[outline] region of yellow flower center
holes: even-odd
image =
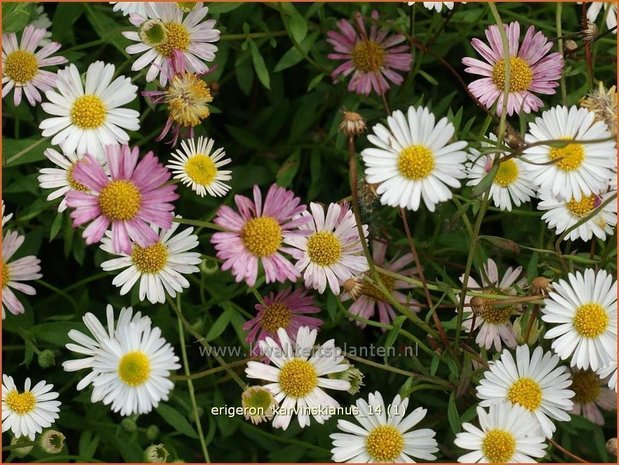
[[[71,111],[71,120],[73,124],[81,129],[92,129],[100,127],[105,122],[106,114],[106,107],[101,98],[95,95],[86,95],[79,97],[74,101]]]
[[[184,167],[186,173],[194,182],[203,186],[209,186],[214,180],[217,174],[217,168],[214,162],[208,155],[202,154],[196,154],[188,159]]]
[[[353,63],[357,69],[365,73],[372,72],[376,73],[380,71],[384,62],[384,50],[380,45],[373,41],[369,40],[364,40],[357,43],[351,52],[351,56]]]
[[[318,377],[314,366],[308,361],[297,358],[293,358],[282,366],[279,376],[279,383],[284,394],[293,398],[302,398],[311,393],[318,383]]]
[[[10,280],[10,271],[7,263],[2,262],[2,277],[1,275],[2,281],[2,288],[5,288]]]
[[[168,105],[169,115],[172,120],[182,127],[192,127],[196,126],[209,116],[210,112],[208,105],[213,99],[207,83],[194,74],[189,73],[177,74],[172,78],[169,86],[166,90],[165,100]]]
[[[35,77],[38,72],[38,63],[35,55],[29,51],[21,50],[17,50],[7,55],[4,65],[4,75],[8,77],[15,82],[16,85],[23,85],[31,81]]]
[[[519,174],[519,170],[516,163],[513,159],[509,159],[500,163],[496,175],[493,181],[503,187],[507,187],[513,183],[517,180]]]
[[[509,463],[514,455],[516,448],[516,441],[512,433],[499,429],[492,429],[486,433],[482,443],[482,451],[491,463]]]
[[[513,55],[510,59],[510,78],[509,82],[510,92],[519,92],[527,90],[531,84],[533,79],[533,73],[527,62],[523,59]],[[503,90],[505,86],[505,63],[504,59],[500,59],[495,65],[492,74],[492,79],[499,90]]]
[[[271,408],[274,400],[272,393],[263,387],[257,386],[246,389],[242,396],[242,404],[245,409],[253,409],[265,412]]]
[[[404,439],[402,433],[395,427],[391,425],[381,425],[374,428],[366,438],[366,450],[375,462],[395,462],[403,450],[404,444]]]
[[[282,232],[281,227],[275,218],[265,216],[254,218],[246,222],[241,231],[241,238],[247,250],[257,257],[267,257],[273,255],[278,249],[282,242]]]
[[[362,294],[367,296],[376,300],[384,301],[388,301],[387,297],[383,291],[376,285],[368,282],[364,280],[362,283],[361,292]],[[381,275],[380,277],[385,288],[390,291],[394,290],[395,279],[389,276]]]
[[[398,160],[398,168],[402,176],[411,180],[420,180],[429,176],[435,165],[433,153],[429,148],[421,145],[413,145],[406,148],[401,151]]]
[[[599,303],[588,303],[579,306],[576,310],[573,322],[574,327],[581,336],[587,338],[595,338],[601,335],[607,328],[609,321],[608,315],[604,308]]]
[[[292,318],[292,313],[288,307],[280,303],[274,303],[274,304],[266,306],[261,321],[261,325],[265,331],[273,334],[276,333],[279,328],[287,328]]]
[[[600,387],[599,378],[596,373],[590,370],[578,371],[572,373],[572,384],[569,388],[574,391],[575,395],[573,399],[575,403],[582,404],[587,404],[595,401],[599,397],[600,391]]]
[[[491,324],[498,325],[503,324],[507,322],[511,316],[513,312],[513,305],[500,306],[494,305],[490,302],[484,303],[483,316],[483,320]]]
[[[150,246],[144,248],[134,245],[131,256],[133,263],[141,273],[158,273],[165,267],[168,261],[168,250],[160,241]]]
[[[572,215],[577,218],[581,218],[589,214],[596,207],[597,199],[598,198],[594,195],[586,197],[584,195],[579,202],[573,199],[567,202],[566,206]]]
[[[563,147],[550,147],[550,157],[552,161],[556,161],[555,165],[562,171],[569,172],[578,169],[581,165],[585,158],[583,144],[569,144]]]
[[[514,382],[509,389],[507,395],[508,399],[514,404],[518,404],[523,407],[531,411],[537,410],[541,404],[543,392],[539,384],[531,378],[523,377]]]
[[[22,415],[29,413],[35,408],[36,403],[36,399],[32,392],[28,391],[24,392],[20,394],[15,390],[13,390],[6,395],[5,401],[9,409],[17,414]]]
[[[190,42],[190,37],[189,32],[183,24],[177,23],[165,23],[164,25],[166,34],[163,42],[156,46],[156,50],[162,55],[170,58],[175,50],[184,51],[188,49]]]
[[[73,190],[85,192],[89,192],[89,189],[84,185],[76,181],[73,176],[73,173],[76,166],[76,163],[72,163],[70,167],[68,168],[67,173],[67,181],[69,185]]]
[[[307,246],[307,250],[310,260],[320,266],[326,267],[337,263],[341,256],[342,250],[342,246],[340,241],[333,232],[314,232],[308,239]]]
[[[125,180],[115,180],[108,183],[101,191],[98,200],[101,211],[107,218],[113,221],[123,221],[132,219],[136,216],[140,209],[141,203],[141,195],[137,187],[131,181]]]
[[[130,352],[127,352],[120,360],[117,371],[120,379],[128,386],[135,387],[144,384],[149,378],[151,370],[151,364],[149,358],[144,352],[138,351],[134,351]]]

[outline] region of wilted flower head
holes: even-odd
[[[271,392],[263,386],[250,386],[242,394],[241,400],[245,418],[254,424],[258,424],[273,418],[273,409],[277,406],[277,402]]]

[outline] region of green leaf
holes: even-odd
[[[98,434],[94,435],[92,431],[86,430],[81,433],[78,446],[79,454],[82,458],[93,458],[98,446],[100,438]]]
[[[3,137],[2,144],[3,159],[7,165],[11,167],[40,161],[45,158],[43,153],[46,148],[50,147],[49,140],[40,137],[21,139],[14,139]]]
[[[252,61],[255,70],[258,78],[265,88],[270,89],[270,78],[264,59],[254,41],[249,41],[249,45],[251,53]]]
[[[230,307],[224,304],[225,310],[217,319],[210,329],[205,337],[205,341],[209,342],[215,339],[221,335],[226,328],[230,322],[232,313],[234,310]]]
[[[287,51],[278,62],[274,68],[274,72],[277,73],[293,66],[303,60],[303,56],[296,47],[293,47]]]
[[[78,329],[85,328],[84,324],[73,322],[52,322],[48,323],[43,323],[32,327],[31,331],[38,341],[43,341],[56,346],[61,347],[70,342],[68,335],[69,331],[73,329]]]
[[[64,214],[61,213],[57,214],[51,226],[50,235],[49,241],[51,242],[56,236],[62,226],[63,220],[63,215]]]
[[[394,343],[404,322],[408,317],[404,315],[400,315],[392,322],[393,328],[389,332],[386,339],[385,347],[391,347]]]
[[[307,34],[308,28],[307,23],[305,19],[295,8],[292,3],[287,3],[289,10],[292,14],[289,20],[289,29],[294,39],[297,43],[301,43],[305,38]]]
[[[117,50],[121,52],[126,59],[130,59],[130,55],[126,52],[126,48],[133,43],[122,35],[123,28],[114,20],[100,11],[95,11],[91,5],[87,3],[82,3],[86,12],[86,16],[95,31],[100,38],[110,42]]]
[[[482,195],[491,187],[493,180],[496,175],[498,171],[499,165],[495,164],[492,168],[490,172],[473,188],[471,195],[473,197],[478,197]]]
[[[298,171],[300,163],[300,152],[301,151],[297,150],[284,162],[278,171],[276,175],[276,182],[279,186],[284,187],[289,187]]]
[[[312,90],[320,84],[325,75],[324,73],[320,73],[311,80],[308,86],[308,92]]]
[[[5,33],[18,32],[25,28],[31,20],[34,14],[34,4],[30,2],[21,3],[13,2],[2,2],[2,32]]]
[[[456,434],[460,431],[461,427],[461,422],[457,408],[454,394],[452,393],[449,400],[447,411],[448,417],[448,421],[451,429],[454,434]]]
[[[166,404],[160,404],[156,409],[157,413],[169,424],[177,431],[193,439],[198,439],[198,436],[193,427],[184,416],[172,407]]]
[[[84,11],[82,3],[58,3],[53,17],[52,26],[52,36],[54,40],[61,43],[72,42],[74,41],[74,24]]]
[[[436,354],[432,355],[432,359],[430,367],[430,376],[434,376],[436,373],[438,369],[440,361],[440,357]]]
[[[495,246],[501,249],[509,251],[517,254],[520,253],[520,246],[515,242],[509,239],[503,238],[504,237],[482,235],[478,238],[483,239]]]
[[[208,12],[212,15],[216,16],[223,13],[227,13],[236,9],[243,5],[243,2],[225,2],[219,3],[210,3],[208,8],[209,8]]]

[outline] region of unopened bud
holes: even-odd
[[[573,40],[569,39],[564,42],[564,52],[566,56],[572,55],[578,48],[578,44]]]
[[[484,298],[477,296],[471,297],[470,304],[471,309],[476,315],[480,316],[484,314],[486,302]]]
[[[121,422],[120,424],[121,428],[127,432],[133,432],[137,430],[137,426],[136,421],[132,418],[124,418]]]
[[[520,345],[526,344],[531,345],[536,344],[541,334],[541,327],[540,322],[537,318],[531,323],[529,319],[533,317],[533,314],[529,314],[527,319],[522,315],[516,318],[513,323],[513,327],[517,343]],[[529,331],[528,338],[527,335],[527,331]]]
[[[54,352],[48,349],[44,349],[38,356],[38,363],[40,367],[44,369],[52,367],[55,365],[55,356]]]
[[[19,437],[12,437],[10,444],[11,448],[10,452],[18,458],[23,458],[27,456],[33,449],[32,442],[27,436],[21,436]],[[20,447],[16,447],[22,444],[29,444]]]
[[[352,277],[343,282],[343,290],[352,300],[356,300],[361,294],[363,289],[362,278]]]
[[[149,463],[165,463],[169,455],[168,451],[166,449],[163,444],[155,444],[157,445],[152,445],[147,448],[144,453],[144,460]]]
[[[43,432],[39,438],[39,445],[44,452],[51,454],[58,454],[63,450],[66,438],[64,434],[56,430],[48,430]]]
[[[362,116],[355,112],[343,111],[343,117],[341,122],[339,128],[343,133],[349,137],[354,137],[364,133],[366,129],[366,123]]]
[[[206,276],[210,276],[214,274],[219,270],[219,266],[218,262],[211,258],[205,258],[201,263],[199,267],[202,274]]]
[[[159,435],[160,430],[159,429],[157,425],[152,425],[147,428],[146,432],[146,436],[149,441],[152,441],[156,439]]]
[[[364,376],[362,372],[353,365],[349,363],[349,368],[342,372],[332,373],[327,376],[332,379],[344,380],[350,382],[350,387],[348,393],[353,395],[359,392],[360,388],[364,385],[363,380]]]
[[[585,43],[589,43],[593,41],[598,35],[598,29],[595,23],[588,21],[587,21],[586,25],[582,32],[583,36],[583,40]]]

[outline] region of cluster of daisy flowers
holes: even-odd
[[[231,158],[208,137],[194,137],[194,131],[209,115],[213,97],[207,80],[220,32],[203,4],[119,3],[114,6],[134,28],[122,34],[133,43],[125,50],[132,58],[131,71],[144,73],[146,82],[158,82],[158,90],[140,92],[130,77],[118,74],[115,65],[97,60],[82,71],[73,63],[54,72],[44,69],[67,63],[45,29],[30,25],[20,34],[3,35],[3,98],[12,91],[15,106],[24,99],[49,115],[38,126],[54,147],[44,153],[53,166],[40,169],[39,182],[61,213],[67,211],[88,245],[97,244],[109,256],[100,265],[104,271],[117,272],[112,282],[123,296],[135,288],[139,300],[162,304],[190,287],[187,275],[200,272],[199,238],[174,209],[182,185],[200,196],[225,197],[230,190]],[[273,184],[265,192],[255,184],[251,197],[234,195],[234,207],[222,204],[213,220],[217,230],[210,239],[222,269],[253,290],[265,283],[290,283],[260,300],[254,317],[243,326],[254,359],[246,364],[246,377],[262,383],[246,387],[240,401],[254,424],[269,420],[275,428],[287,429],[295,416],[301,428],[328,420],[340,403],[327,391],[358,393],[363,377],[332,340],[316,345],[322,318],[310,292],[330,293],[352,302],[348,311],[360,328],[377,319],[382,330],[389,328],[400,305],[419,313],[422,306],[409,295],[418,273],[412,253],[397,254],[388,260],[388,239],[373,238],[347,202],[305,204],[293,191]],[[365,177],[384,206],[433,212],[465,183],[473,187],[490,178],[488,197],[498,209],[510,211],[535,198],[548,226],[564,239],[588,241],[613,235],[616,219],[615,124],[608,107],[616,108],[616,93],[602,88],[572,107],[553,106],[530,122],[517,154],[501,135],[488,134],[476,149],[456,137],[456,127],[445,117],[437,117],[428,105],[394,111],[372,128],[361,153]],[[599,425],[604,421],[600,409],[615,409],[612,390],[616,391],[616,280],[606,271],[586,269],[544,286],[541,315],[552,350],[528,347],[530,332],[517,331],[527,307],[510,301],[527,287],[520,268],[508,268],[501,279],[496,263],[490,258],[481,269],[480,281],[468,276],[462,326],[483,350],[494,354],[477,387],[477,424],[464,423],[454,443],[466,452],[460,462],[530,462],[543,457],[558,422],[570,420],[569,413],[583,415]],[[148,316],[123,307],[117,315],[108,304],[105,325],[91,312],[82,317],[88,333],[72,330],[66,348],[82,357],[62,363],[67,372],[87,370],[76,390],[91,388],[91,402],[100,402],[121,415],[146,414],[168,399],[173,386],[170,376],[180,366],[174,350]],[[482,77],[468,85],[469,92],[492,114],[507,116],[537,112],[545,105],[540,96],[555,94],[564,67],[563,58],[544,34],[530,26],[520,41],[520,23],[505,24],[506,48],[497,25],[487,28],[486,42],[475,38],[471,44],[484,60],[464,57],[465,72]],[[435,430],[417,427],[427,416],[423,406],[408,412],[409,399],[397,395],[389,405],[378,390],[354,401],[357,422],[338,420],[331,453],[335,462],[405,462],[435,460],[439,450]],[[340,62],[331,75],[335,81],[349,77],[348,91],[382,95],[403,82],[413,63],[407,36],[392,32],[373,10],[368,21],[358,12],[351,21],[341,19],[325,39],[334,49],[328,58]],[[3,430],[32,439],[57,420],[60,404],[50,384],[26,379],[21,393],[10,376],[3,376]],[[39,260],[33,256],[12,259],[26,238],[7,229],[3,203],[3,310],[18,315],[26,310],[14,291],[33,296],[36,290],[26,282],[41,278]],[[152,150],[142,155],[130,139],[141,127],[140,114],[129,107],[139,96],[166,107],[167,120],[157,140],[171,134],[171,145],[181,144],[165,165]],[[427,9],[453,9],[453,3],[423,2]],[[355,137],[364,131],[353,125]]]

